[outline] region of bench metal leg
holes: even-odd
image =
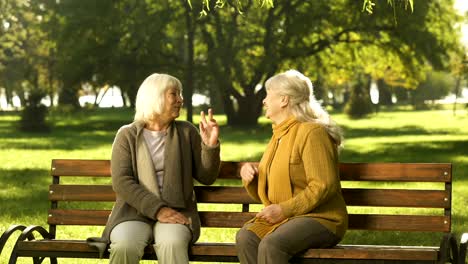
[[[440,264],[449,263],[458,264],[459,262],[458,244],[455,235],[452,233],[448,233],[444,235],[440,245],[440,258],[438,263]]]
[[[465,234],[462,234],[460,242],[459,253],[458,264],[464,264],[468,262],[466,262],[466,258],[468,239],[468,233],[463,233]]]

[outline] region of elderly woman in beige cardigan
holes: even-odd
[[[171,75],[155,73],[144,80],[138,91],[136,101],[136,111],[134,122],[119,129],[113,143],[111,163],[112,183],[117,199],[101,238],[88,238],[90,244],[98,247],[102,253],[110,241],[110,263],[138,263],[142,256],[147,245],[154,242],[154,248],[160,264],[188,263],[188,245],[198,239],[200,230],[200,223],[193,186],[193,178],[204,184],[212,184],[217,177],[220,163],[220,151],[218,139],[219,129],[211,110],[208,111],[208,120],[202,111],[199,131],[190,123],[183,121],[176,121],[182,107],[181,82]]]
[[[262,202],[264,208],[236,234],[236,245],[241,263],[287,263],[292,256],[308,248],[315,247],[319,248],[332,246],[339,242],[347,228],[347,212],[341,189],[338,172],[338,149],[342,141],[340,129],[316,101],[312,93],[312,84],[308,78],[296,71],[291,70],[272,77],[266,81],[267,95],[263,102],[266,110],[265,114],[273,123],[273,135],[258,166],[248,163],[241,168],[241,176],[248,193],[255,199]]]

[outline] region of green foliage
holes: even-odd
[[[202,10],[200,11],[200,15],[203,16],[207,15],[210,10],[211,10],[210,6],[211,6],[210,2],[215,2],[215,8],[223,8],[229,0],[215,0],[217,1],[209,0],[201,0],[202,4]],[[375,5],[376,5],[374,0],[363,0],[362,11],[366,11],[367,13],[372,14]],[[387,0],[387,3],[395,8],[396,1],[405,3],[405,9],[409,7],[413,13],[414,7],[413,0]],[[274,7],[274,0],[257,0],[256,2],[262,7],[266,8],[270,8]],[[236,0],[235,3],[238,12],[242,13],[242,0]],[[192,8],[192,0],[187,0],[188,4]]]
[[[29,94],[26,100],[25,105],[23,109],[21,114],[21,118],[19,124],[21,130],[27,132],[50,132],[50,126],[47,122],[46,117],[47,119],[48,108],[40,102],[46,95],[44,91],[38,90],[32,90]]]
[[[1,1],[0,10],[0,87],[5,88],[7,103],[11,105],[12,96],[16,95],[23,101],[27,93],[31,89],[43,89],[46,93],[53,94],[56,90],[57,86],[56,79],[53,77],[52,66],[54,59],[51,53],[53,44],[47,36],[46,32],[43,27],[49,18],[49,14],[38,1],[16,0],[10,1]]]
[[[231,125],[256,125],[262,112],[262,101],[265,91],[261,84],[272,75],[286,69],[295,68],[309,75],[314,83],[320,82],[322,90],[339,96],[348,83],[354,82],[359,73],[369,75],[376,79],[384,79],[388,85],[415,88],[422,79],[421,72],[426,67],[445,68],[448,53],[459,48],[457,28],[452,26],[461,20],[453,9],[451,0],[442,5],[437,1],[420,1],[411,13],[401,7],[412,8],[412,0],[389,0],[277,1],[268,0],[246,1],[239,0],[145,1],[126,0],[120,1],[103,0],[63,1],[39,0],[9,0],[0,14],[11,25],[9,29],[0,24],[0,86],[5,87],[9,98],[16,94],[23,98],[25,94],[24,82],[29,87],[45,87],[50,96],[60,93],[59,102],[78,106],[77,97],[84,84],[97,92],[103,86],[118,86],[133,104],[137,88],[146,76],[154,72],[167,72],[181,79],[184,84],[184,96],[190,105],[191,93],[195,91],[210,95],[212,104],[218,108],[222,107]],[[364,3],[375,3],[371,14],[361,11]],[[199,12],[208,8],[211,14],[200,17]]]
[[[412,13],[414,10],[414,5],[413,0],[387,0],[387,3],[390,5],[394,8],[395,8],[396,2],[403,2],[405,7],[405,9],[410,8]],[[363,6],[362,11],[365,11],[372,15],[374,7],[376,5],[374,0],[363,0]]]

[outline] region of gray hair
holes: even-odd
[[[265,84],[266,89],[270,91],[274,90],[281,95],[288,96],[289,100],[289,106],[292,113],[296,119],[302,122],[315,122],[324,126],[328,133],[334,140],[337,146],[340,147],[343,141],[343,135],[339,126],[332,120],[330,116],[315,98],[313,94],[313,86],[311,80],[297,70],[288,70],[288,71],[278,74],[268,79]]]
[[[154,119],[162,113],[165,102],[165,98],[164,94],[167,89],[174,87],[180,90],[182,89],[182,85],[180,81],[176,78],[170,75],[166,74],[154,73],[149,76],[143,81],[138,90],[136,98],[135,107],[136,112],[134,118],[135,121],[143,121],[146,123]]]

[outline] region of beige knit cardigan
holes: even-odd
[[[187,217],[191,219],[192,243],[198,239],[200,232],[200,225],[195,194],[193,190],[193,180],[195,179],[203,184],[211,184],[215,181],[219,171],[220,161],[220,148],[219,143],[212,148],[203,143],[197,129],[191,123],[183,121],[173,121],[167,131],[164,156],[165,170],[163,189],[180,191],[167,191],[162,194],[155,190],[148,190],[140,181],[141,177],[155,177],[154,167],[148,150],[144,141],[143,132],[144,122],[137,122],[121,127],[117,133],[112,148],[111,169],[113,189],[116,193],[116,201],[101,238],[92,237],[87,240],[90,245],[98,248],[102,256],[109,242],[110,233],[116,225],[125,221],[140,221],[152,224],[156,222],[155,215],[160,208],[166,206],[176,208]]]

